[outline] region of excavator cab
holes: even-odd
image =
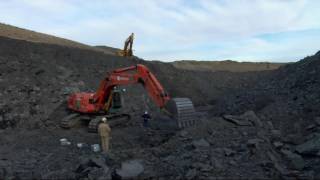
[[[122,100],[121,91],[119,90],[115,87],[111,92],[111,93],[107,98],[105,101],[106,102],[105,107],[105,111],[110,113],[114,113],[118,111],[122,108]]]
[[[117,90],[117,89],[113,91],[112,95],[112,99],[111,108],[114,109],[118,109],[122,107],[122,99],[120,90]]]

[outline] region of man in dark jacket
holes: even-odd
[[[149,127],[149,121],[151,118],[151,117],[146,110],[145,112],[142,116],[143,120],[143,126],[145,127]]]

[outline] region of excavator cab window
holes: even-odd
[[[112,108],[117,109],[122,107],[122,105],[121,92],[118,90],[114,90],[112,96],[113,96],[112,101]]]
[[[89,98],[89,102],[90,104],[94,104],[94,98],[90,97],[92,98]]]

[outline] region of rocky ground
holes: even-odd
[[[148,62],[138,58],[122,58],[95,51],[15,40],[1,37],[0,42],[0,158],[0,179],[51,179],[72,178],[79,179],[132,178],[195,179],[212,177],[221,178],[252,178],[256,179],[295,178],[319,179],[320,121],[319,105],[320,73],[320,52],[297,63],[284,66],[277,70],[256,72],[202,72],[177,69],[172,65],[159,62]],[[91,151],[90,144],[100,143],[96,134],[88,133],[85,125],[68,131],[58,127],[59,115],[68,95],[73,92],[84,91],[94,91],[107,71],[115,68],[133,65],[138,63],[145,64],[152,70],[172,97],[190,97],[195,104],[198,112],[197,126],[176,131],[166,126],[167,119],[157,118],[159,113],[150,100],[141,86],[125,87],[124,99],[133,116],[130,122],[112,129],[111,151],[107,156]],[[151,110],[154,118],[149,129],[142,128],[140,115],[146,108]],[[72,145],[61,146],[59,140],[66,137]],[[77,148],[76,143],[84,143],[85,147]]]

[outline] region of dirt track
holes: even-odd
[[[129,59],[108,55],[95,51],[15,40],[1,37],[0,42],[0,96],[1,100],[0,129],[0,178],[83,178],[111,177],[111,173],[125,161],[132,160],[142,166],[144,170],[137,176],[143,178],[154,177],[181,178],[204,178],[213,177],[236,178],[281,178],[296,177],[317,178],[318,160],[317,147],[309,147],[313,151],[303,150],[308,146],[302,143],[312,140],[317,141],[319,128],[316,119],[319,115],[319,73],[320,53],[295,64],[283,67],[275,71],[238,73],[222,72],[200,72],[175,69],[172,65],[159,62],[148,62],[137,58]],[[154,118],[151,130],[146,130],[141,127],[141,120],[139,116],[145,108],[150,108],[155,116],[158,110],[150,103],[145,107],[147,99],[141,86],[126,87],[128,92],[124,96],[130,110],[136,115],[129,124],[113,129],[112,150],[106,160],[100,153],[96,154],[88,149],[76,149],[75,143],[82,142],[90,144],[99,142],[95,134],[88,134],[84,126],[73,130],[63,130],[58,127],[58,122],[49,117],[57,116],[56,108],[64,103],[68,94],[77,91],[93,91],[107,71],[115,68],[142,63],[148,66],[156,75],[172,97],[191,97],[199,111],[198,126],[179,131],[172,131],[164,127],[160,119]],[[72,146],[60,146],[59,139],[65,137],[71,140]],[[234,120],[222,117],[230,114],[235,115]],[[238,116],[246,112],[244,116]]]

